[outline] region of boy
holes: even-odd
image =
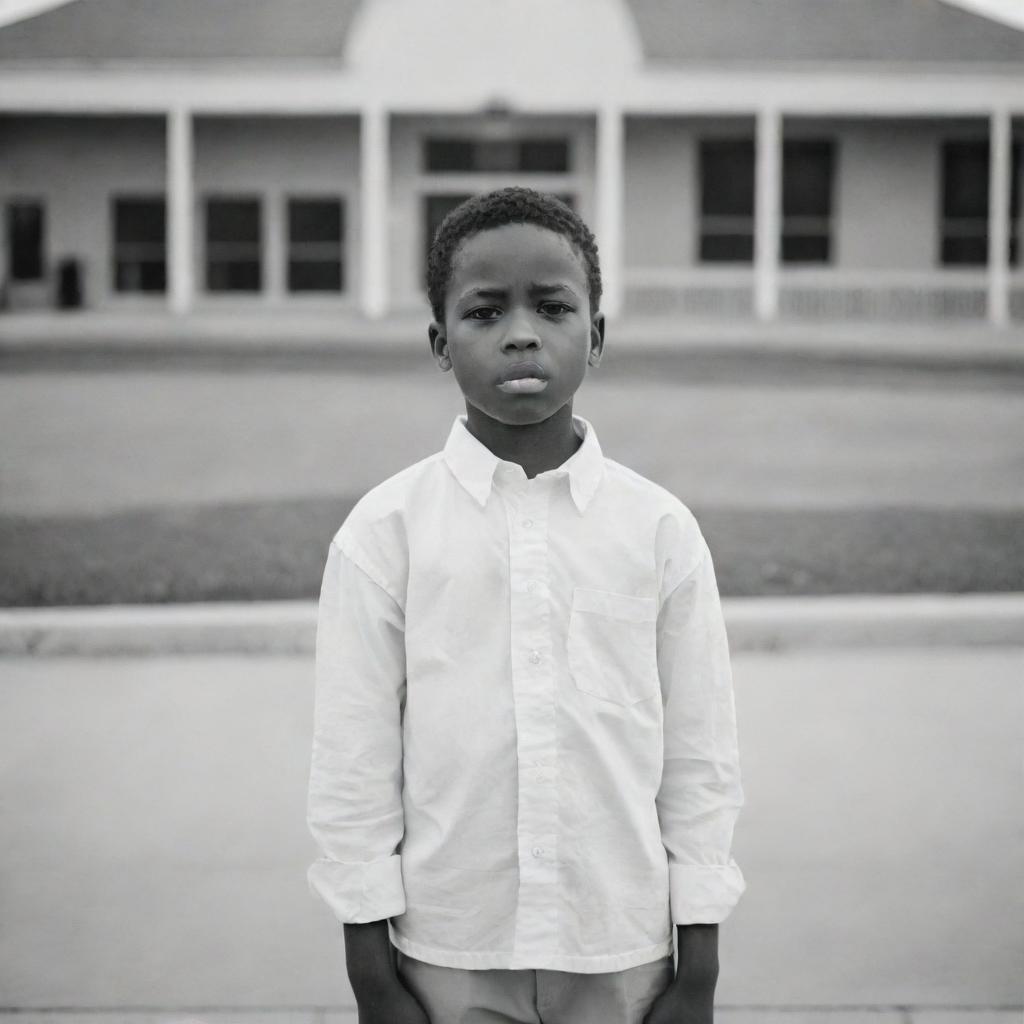
[[[308,823],[323,855],[310,869],[310,884],[344,924],[347,965],[362,1024],[710,1024],[717,973],[717,928],[745,887],[730,850],[734,821],[742,802],[727,644],[710,554],[691,512],[668,492],[602,455],[593,426],[572,413],[573,396],[604,347],[600,270],[593,235],[567,205],[531,190],[511,187],[471,199],[447,216],[432,245],[428,273],[431,351],[441,370],[452,371],[467,403],[443,450],[387,480],[361,499],[332,541],[323,580],[317,640],[317,691]]]

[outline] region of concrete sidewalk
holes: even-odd
[[[9,657],[0,662],[0,751],[3,905],[0,911],[0,1004],[22,1024],[148,1024],[169,1019],[212,1024],[355,1024],[338,926],[306,890],[305,870],[314,853],[303,822],[311,720],[312,666],[309,656],[189,655],[154,657]],[[734,848],[750,887],[723,930],[720,1023],[1008,1024],[1021,1019],[1024,937],[1017,896],[1022,849],[1019,755],[1024,737],[1024,647],[959,648],[943,646],[737,652],[734,661],[746,801]]]

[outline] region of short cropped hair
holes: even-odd
[[[464,241],[479,232],[509,224],[532,224],[552,231],[565,237],[581,257],[585,269],[592,314],[599,309],[602,287],[597,244],[593,234],[580,217],[566,204],[552,195],[517,186],[503,188],[472,197],[458,206],[445,217],[434,236],[429,252],[427,272],[427,292],[434,319],[443,323],[445,308],[445,295],[451,279],[455,254]]]

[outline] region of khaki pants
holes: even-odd
[[[588,974],[546,970],[470,970],[437,966],[414,959],[396,950],[399,975],[427,1012],[432,1024],[640,1024],[656,998],[666,989],[675,974],[672,956],[618,972]]]

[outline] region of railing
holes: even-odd
[[[780,276],[779,315],[802,319],[876,320],[894,321],[952,319],[984,319],[987,312],[987,279],[984,271],[953,269],[941,271],[895,271],[891,270],[841,271],[816,268],[787,268]]]
[[[916,271],[892,270],[843,270],[815,267],[782,267],[779,273],[779,317],[801,320],[929,321],[942,319],[983,320],[987,313],[987,275],[981,268]],[[626,272],[626,312],[632,315],[676,315],[715,318],[747,318],[753,315],[754,271],[750,268],[701,267],[697,268],[632,268]],[[1010,292],[1011,316],[1024,319],[1024,278],[1014,277]]]
[[[716,267],[696,270],[672,268],[638,268],[627,270],[625,277],[625,309],[628,314],[643,316],[674,315],[715,318],[720,317],[741,319],[753,316],[753,270]]]

